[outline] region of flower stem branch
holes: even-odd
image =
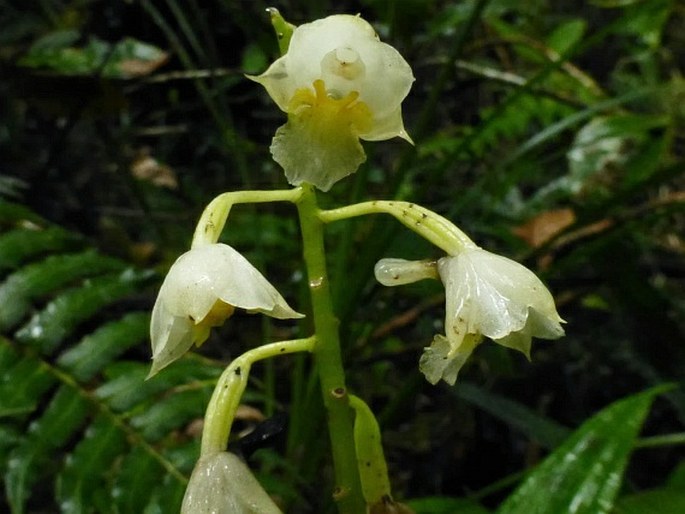
[[[265,191],[261,190],[237,191],[224,193],[214,198],[205,209],[196,227],[191,246],[193,248],[206,244],[212,244],[217,242],[224,227],[232,206],[236,204],[251,203],[263,203],[283,201],[296,202],[301,194],[300,187],[288,190]]]
[[[255,362],[280,355],[313,350],[316,340],[315,336],[309,338],[283,341],[264,345],[250,350],[233,360],[220,377],[206,411],[201,448],[201,456],[206,456],[225,451],[234,417],[247,383],[251,366]]]
[[[451,222],[438,214],[415,203],[400,201],[369,201],[335,209],[320,211],[319,218],[323,223],[327,223],[364,215],[383,213],[391,215],[411,230],[451,255],[456,255],[468,248],[476,248],[477,246],[468,236]]]
[[[316,345],[313,352],[324,404],[327,411],[328,426],[335,472],[336,486],[333,494],[341,514],[357,514],[365,511],[366,507],[362,493],[353,440],[353,418],[346,387],[340,344],[337,319],[333,310],[326,263],[324,244],[323,224],[318,215],[319,211],[314,187],[303,183],[301,196],[296,204],[298,211],[302,233],[303,249],[309,284],[316,338]]]

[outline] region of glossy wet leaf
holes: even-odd
[[[41,417],[29,426],[27,437],[20,446],[16,448],[10,453],[5,483],[7,496],[14,514],[23,514],[26,500],[30,497],[32,488],[36,481],[44,477],[54,470],[56,463],[50,459],[50,452],[60,447],[81,427],[87,412],[87,401],[74,390],[63,385],[53,398]]]
[[[50,256],[43,260],[24,267],[7,277],[5,281],[0,284],[0,304],[4,305],[0,312],[0,330],[6,330],[20,321],[30,310],[33,301],[77,279],[93,276],[108,271],[120,270],[125,266],[122,262],[115,259],[102,256],[93,251],[82,253]]]
[[[28,260],[46,254],[76,248],[82,242],[81,238],[58,227],[50,227],[45,229],[15,229],[0,235],[0,272],[17,268]]]
[[[498,418],[504,421],[509,425],[521,431],[527,436],[541,444],[548,449],[553,449],[563,442],[572,431],[568,428],[535,412],[526,406],[468,383],[459,383],[453,392],[460,398],[474,404]]]
[[[81,287],[75,288],[62,293],[31,318],[29,322],[17,332],[16,337],[20,343],[31,345],[43,354],[50,354],[74,331],[79,324],[90,318],[108,306],[138,290],[145,280],[151,277],[151,273],[128,270],[118,275],[99,277],[87,282]]]
[[[625,496],[618,501],[612,514],[682,514],[685,510],[685,491],[673,488],[659,488]]]
[[[58,360],[59,365],[67,369],[80,381],[87,381],[112,361],[131,347],[147,342],[149,331],[149,312],[134,312],[126,315],[122,318],[99,327],[96,331],[86,336],[77,344],[70,348],[61,355]]]
[[[98,417],[85,432],[84,436],[66,459],[64,469],[59,475],[56,486],[56,494],[62,514],[78,514],[90,512],[95,496],[99,489],[107,487],[108,474],[115,463],[115,459],[126,448],[126,437],[119,427],[106,417]]]
[[[63,75],[88,75],[112,78],[129,78],[150,74],[168,59],[168,54],[159,48],[132,38],[125,38],[114,44],[92,37],[83,45],[76,45],[79,35],[71,31],[62,31],[45,36],[36,42],[19,61],[20,66],[42,70],[46,70]]]
[[[629,456],[655,395],[665,389],[657,388],[615,402],[588,420],[528,475],[521,485],[506,499],[497,512],[499,514],[556,514],[560,513],[591,514],[610,513],[620,488]]]

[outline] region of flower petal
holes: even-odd
[[[420,280],[432,278],[437,279],[438,275],[435,261],[424,260],[422,261],[412,261],[395,258],[384,258],[377,262],[374,268],[375,277],[378,282],[385,286],[394,286],[407,284],[416,282]]]
[[[189,350],[193,343],[193,336],[192,331],[193,323],[186,317],[174,316],[168,311],[158,296],[152,314],[150,332],[150,336],[152,347],[152,366],[147,378],[154,376],[162,369],[176,360]]]
[[[187,487],[180,514],[282,514],[280,510],[258,482],[249,469],[235,454],[223,452],[214,455],[201,457],[194,469]]]
[[[273,286],[241,254],[228,245],[218,243],[199,246],[192,249],[181,256],[171,268],[160,293],[169,311],[176,316],[187,316],[197,323],[206,317],[218,299],[230,305],[247,310],[261,312],[280,319],[304,317],[288,306],[286,302]]]
[[[436,335],[430,347],[425,348],[419,362],[419,368],[429,382],[434,385],[442,379],[450,385],[454,385],[458,376],[460,370],[482,338],[479,336],[472,335],[464,339],[462,344],[457,348],[454,348],[448,339],[440,335]]]
[[[310,183],[323,191],[328,191],[334,183],[357,170],[367,158],[357,136],[349,127],[343,127],[333,135],[328,131],[322,132],[313,130],[306,119],[291,117],[288,122],[277,130],[270,148],[273,157],[284,169],[288,182],[294,186],[306,182]]]

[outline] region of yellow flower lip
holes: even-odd
[[[373,121],[373,116],[367,105],[359,100],[359,91],[352,91],[342,97],[334,90],[327,90],[324,80],[318,79],[312,83],[314,93],[308,88],[301,88],[296,91],[288,106],[288,112],[296,117],[300,117],[303,122],[310,124],[312,130],[321,131],[331,137],[336,137],[335,132],[351,130],[356,135],[362,134],[371,128]]]

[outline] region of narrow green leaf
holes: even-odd
[[[25,357],[18,360],[11,366],[1,369],[0,382],[0,417],[15,416],[32,412],[36,407],[44,392],[54,385],[56,379],[42,362],[32,357]]]
[[[39,216],[26,207],[20,204],[17,204],[0,199],[0,223],[8,225],[15,225],[21,222],[29,222],[37,225],[45,222]]]
[[[143,412],[131,419],[131,425],[140,431],[147,440],[156,441],[173,431],[182,427],[194,419],[203,417],[210,398],[210,391],[205,389],[178,392],[156,402]]]
[[[587,22],[583,19],[575,18],[560,25],[553,31],[547,39],[547,45],[559,54],[563,54],[569,50],[581,40],[587,29]]]
[[[16,337],[21,343],[28,344],[38,349],[43,355],[50,355],[76,328],[81,323],[122,298],[136,291],[142,282],[151,276],[151,273],[128,270],[115,276],[100,277],[86,282],[82,287],[71,289],[57,297],[38,313],[21,329],[17,332]]]
[[[126,440],[123,432],[108,419],[104,417],[98,417],[86,431],[85,436],[78,444],[67,460],[64,470],[58,475],[56,493],[61,513],[66,514],[77,514],[92,512],[93,496],[104,482],[112,464],[116,458],[126,447]]]
[[[490,511],[486,509],[479,504],[471,500],[461,498],[441,497],[426,497],[424,498],[419,498],[407,501],[406,504],[414,510],[416,514],[488,514]]]
[[[527,407],[511,400],[487,391],[472,384],[463,382],[451,390],[460,398],[478,406],[492,415],[504,421],[509,425],[519,430],[548,449],[553,449],[563,442],[570,435],[571,430],[560,424],[535,412]]]
[[[685,512],[685,491],[671,488],[658,488],[623,497],[618,501],[612,514],[681,514]]]
[[[53,456],[53,451],[63,446],[66,442],[82,424],[87,412],[87,403],[85,399],[72,389],[62,385],[46,409],[43,416],[29,426],[28,435],[23,444],[11,452],[8,462],[8,469],[5,479],[6,496],[12,509],[13,514],[23,514],[25,510],[25,504],[31,493],[32,487],[41,477],[47,474],[56,467]]]
[[[70,348],[59,357],[58,364],[69,371],[76,378],[81,381],[89,380],[103,368],[129,348],[142,343],[148,339],[150,317],[148,312],[135,312],[128,314],[119,320],[103,325],[94,332],[85,337],[76,345]]]
[[[566,512],[577,514],[599,514],[611,512],[615,498],[619,491],[630,451],[655,396],[665,389],[660,387],[615,402],[588,420],[566,441],[531,472],[517,490],[506,499],[497,512],[501,514],[555,514]]]
[[[151,455],[140,448],[135,448],[121,461],[120,470],[116,478],[112,491],[112,497],[120,513],[138,512],[142,505],[147,505],[150,501],[152,493],[161,480],[162,470],[159,464]]]
[[[28,313],[32,301],[80,278],[91,277],[106,271],[114,271],[123,269],[123,263],[115,259],[102,256],[94,251],[88,251],[83,253],[51,256],[41,261],[24,267],[11,275],[0,286],[0,303],[3,307],[0,311],[0,330],[6,330],[20,321]]]
[[[156,396],[163,394],[179,384],[190,386],[201,383],[206,390],[211,392],[219,375],[223,370],[212,366],[195,359],[183,358],[150,380],[145,380],[149,370],[149,366],[136,363],[120,362],[107,367],[106,374],[108,381],[96,390],[96,395],[107,403],[114,410],[120,412],[130,409],[147,401],[156,401]]]
[[[26,261],[36,256],[75,248],[82,239],[56,226],[44,229],[15,229],[0,235],[0,271],[19,268]]]

